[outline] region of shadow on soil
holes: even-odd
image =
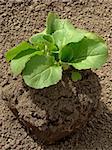
[[[100,146],[100,141],[102,142],[106,139],[104,138],[108,138],[105,132],[108,132],[108,122],[110,121],[109,119],[111,118],[112,114],[106,107],[105,104],[100,101],[101,99],[101,87],[100,85],[98,76],[94,73],[90,71],[87,71],[84,75],[84,79],[86,76],[86,80],[83,82],[84,81],[79,81],[78,84],[74,85],[76,86],[76,92],[80,94],[82,93],[84,96],[85,94],[93,101],[95,101],[96,102],[92,104],[95,106],[92,106],[92,112],[91,116],[86,125],[81,129],[75,130],[75,133],[60,141],[53,145],[49,145],[49,146],[42,145],[44,150],[49,150],[59,146],[59,148],[61,143],[68,143],[68,146],[69,146],[71,142],[71,149],[75,150],[73,149],[78,146],[81,147],[81,145],[86,145],[89,141],[90,145],[94,142],[99,140],[99,144]],[[34,95],[35,92],[36,91],[31,89],[30,94],[31,92],[31,99],[33,99],[35,104],[37,103],[41,109],[48,111],[50,106],[53,104],[53,99],[49,99],[48,101],[44,101],[44,106],[42,101],[37,99],[37,97],[35,101]],[[49,92],[52,98],[54,92],[50,90],[52,89],[50,88],[48,88],[48,89],[44,91],[44,97],[46,94],[46,98],[49,94]],[[42,94],[40,89],[40,95],[42,95],[43,91]],[[66,149],[68,149],[70,148],[67,148],[67,144],[66,145]],[[33,138],[34,138],[31,134],[30,136]],[[70,107],[69,105],[68,103],[68,107]],[[37,142],[39,141],[37,140],[36,140]],[[98,103],[98,108],[97,106]],[[66,89],[66,86],[65,87]],[[55,102],[55,99],[54,100]],[[54,112],[55,114],[55,111]]]
[[[99,149],[102,148],[106,149],[111,150],[112,147],[108,147],[108,145],[112,145],[112,133],[109,132],[112,131],[112,111],[109,111],[106,106],[103,102],[99,102],[99,104],[98,108],[94,114],[92,116],[87,123],[85,127],[80,130],[79,130],[75,133],[61,141],[53,145],[43,145],[43,150],[52,150],[56,148],[60,149],[61,148],[68,150],[70,149],[71,150],[77,149],[78,150],[83,150],[85,146],[85,149],[92,149],[96,147],[96,149],[99,148]],[[108,144],[107,142],[108,140]],[[105,142],[106,144],[104,144]],[[103,146],[105,145],[105,147]],[[63,145],[65,146],[62,146]]]
[[[97,75],[91,71],[85,71],[83,78],[86,80],[79,81],[75,84],[76,90],[75,88],[76,95],[79,94],[85,95],[90,99],[92,100],[92,104],[91,106],[90,104],[90,109],[85,107],[85,112],[86,110],[86,109],[90,111],[92,106],[92,111],[91,116],[87,122],[87,123],[83,128],[75,130],[75,133],[74,133],[62,140],[61,140],[55,144],[51,145],[45,145],[41,143],[38,139],[36,139],[34,135],[29,132],[28,128],[22,127],[26,129],[27,134],[33,138],[35,142],[42,146],[43,150],[47,150],[60,149],[69,150],[74,150],[74,148],[79,148],[77,149],[82,150],[81,148],[85,147],[86,148],[91,149],[96,146],[96,148],[102,148],[99,146],[104,145],[105,141],[108,141],[109,145],[111,145],[112,134],[111,133],[109,137],[109,132],[112,131],[112,112],[107,109],[106,105],[102,102],[101,101],[101,87],[99,81],[99,79]],[[36,105],[37,104],[42,110],[49,111],[50,107],[55,103],[56,103],[55,97],[59,96],[60,98],[59,92],[62,90],[59,83],[56,87],[54,85],[54,90],[52,87],[42,90],[36,90],[29,88],[26,85],[25,87],[30,93],[31,98],[32,102]],[[68,91],[67,93],[63,93],[68,95],[69,89],[68,88],[68,83],[66,79],[65,84],[65,88],[63,92]],[[67,107],[70,107],[68,102],[64,101],[61,105],[67,105]],[[55,109],[51,109],[53,114],[55,113]],[[38,96],[40,96],[44,97],[44,99],[40,98],[39,100]],[[58,94],[57,94],[53,91],[58,90],[57,92]],[[50,95],[50,99],[49,97],[48,95]],[[46,98],[48,99],[46,102]],[[61,99],[60,102],[62,102]],[[86,101],[83,102],[86,103]],[[53,98],[54,95],[54,100]]]

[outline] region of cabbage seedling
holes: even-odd
[[[76,70],[87,69],[96,69],[100,67],[106,62],[108,54],[107,45],[106,47],[105,41],[94,33],[89,32],[85,30],[79,29],[75,27],[66,19],[60,19],[59,16],[54,13],[49,13],[46,22],[46,27],[44,31],[40,33],[34,35],[28,40],[30,41],[23,41],[15,47],[6,52],[6,60],[10,62],[11,70],[13,74],[17,76],[17,75],[22,74],[24,80],[27,85],[33,88],[37,89],[41,89],[47,87],[48,87],[57,83],[62,79],[62,71],[69,68],[70,65],[74,68],[74,72],[71,72],[71,76],[74,81],[76,81],[82,78],[80,74],[76,72]]]

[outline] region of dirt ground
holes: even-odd
[[[101,97],[98,109],[97,111],[87,124],[84,129],[72,135],[68,138],[54,145],[46,146],[36,142],[27,134],[13,114],[7,106],[7,104],[1,96],[2,88],[6,84],[3,79],[5,79],[5,73],[3,76],[2,69],[2,62],[0,65],[0,118],[0,150],[53,150],[112,150],[112,0],[73,0],[67,0],[62,1],[52,0],[53,1],[47,0],[40,1],[38,0],[28,0],[24,1],[20,0],[0,0],[0,49],[5,51],[21,41],[29,38],[33,34],[40,31],[44,28],[45,20],[48,12],[53,11],[57,12],[64,18],[69,18],[75,26],[97,32],[99,34],[104,37],[108,44],[109,50],[109,56],[108,61],[100,70],[96,70],[95,73],[99,76],[100,80],[101,88]],[[0,63],[3,59],[0,53]]]

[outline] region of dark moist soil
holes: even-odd
[[[1,0],[0,3],[0,49],[2,49],[0,56],[0,149],[3,150],[33,150],[31,149],[40,150],[76,150],[74,149],[83,150],[112,150],[112,24],[112,0],[81,0],[64,2],[50,1],[39,1],[35,0],[35,2],[29,0],[25,1]],[[10,74],[10,69],[2,55],[5,51],[21,41],[29,38],[33,34],[40,31],[44,28],[45,19],[49,11],[56,11],[64,18],[69,18],[75,26],[97,32],[106,39],[109,46],[109,58],[107,63],[99,70],[96,70],[94,74],[90,71],[83,72],[83,80],[73,84],[68,79],[66,74],[62,81],[57,86],[53,86],[47,89],[42,90],[32,90],[23,84],[21,77],[15,78]],[[39,139],[40,137],[45,139],[47,133],[48,139],[50,139],[52,131],[55,139],[59,138],[59,134],[63,132],[65,136],[67,129],[67,134],[74,130],[76,132],[68,138],[57,143],[55,145],[47,146],[37,142],[35,134],[37,132],[25,128],[24,130],[23,126],[28,124],[31,128],[31,123],[39,129]],[[91,110],[96,108],[98,100],[99,104],[96,112],[92,111],[93,116],[81,130],[77,130],[85,124],[89,114],[91,114]],[[16,117],[9,108],[9,105],[16,114]],[[17,115],[21,119],[17,120]],[[41,134],[44,130],[46,134]],[[24,111],[23,111],[25,107],[27,109]],[[55,130],[61,128],[61,130]],[[32,108],[28,106],[32,106]]]
[[[16,80],[8,76],[7,76],[6,80],[8,79],[7,85],[6,85],[2,89],[2,99],[6,100],[8,104],[9,107],[19,120],[26,129],[29,134],[30,135],[35,139],[42,141],[48,144],[51,144],[70,134],[71,133],[76,131],[84,126],[88,120],[90,116],[90,114],[93,114],[97,107],[100,98],[101,88],[99,84],[97,75],[91,71],[89,70],[87,71],[83,71],[82,74],[82,80],[75,83],[73,83],[70,79],[70,72],[65,72],[63,76],[63,79],[56,85],[40,90],[31,89],[24,85],[21,78],[17,78]],[[6,67],[5,70],[3,69],[4,75],[6,71]]]

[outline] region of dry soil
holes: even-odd
[[[2,95],[2,88],[5,87],[9,80],[4,80],[6,77],[4,72],[3,74],[2,64],[6,64],[1,53],[0,56],[0,91],[0,150],[14,150],[12,149],[20,150],[80,150],[112,150],[112,0],[75,0],[73,3],[73,0],[69,1],[44,0],[42,1],[37,0],[33,1],[29,0],[24,1],[20,0],[16,1],[12,0],[0,0],[0,49],[5,51],[18,43],[23,40],[28,39],[31,35],[40,31],[44,28],[45,20],[46,16],[49,11],[54,11],[59,13],[61,17],[65,18],[69,18],[74,25],[78,27],[86,29],[96,32],[103,37],[107,41],[109,49],[109,55],[108,62],[99,70],[94,71],[98,76],[100,81],[101,89],[101,96],[99,104],[97,111],[94,115],[88,122],[84,129],[76,133],[69,138],[58,143],[50,146],[46,146],[39,143],[34,140],[28,134],[22,127],[11,111],[10,111],[4,98]],[[8,70],[7,65],[6,66],[6,70]]]

